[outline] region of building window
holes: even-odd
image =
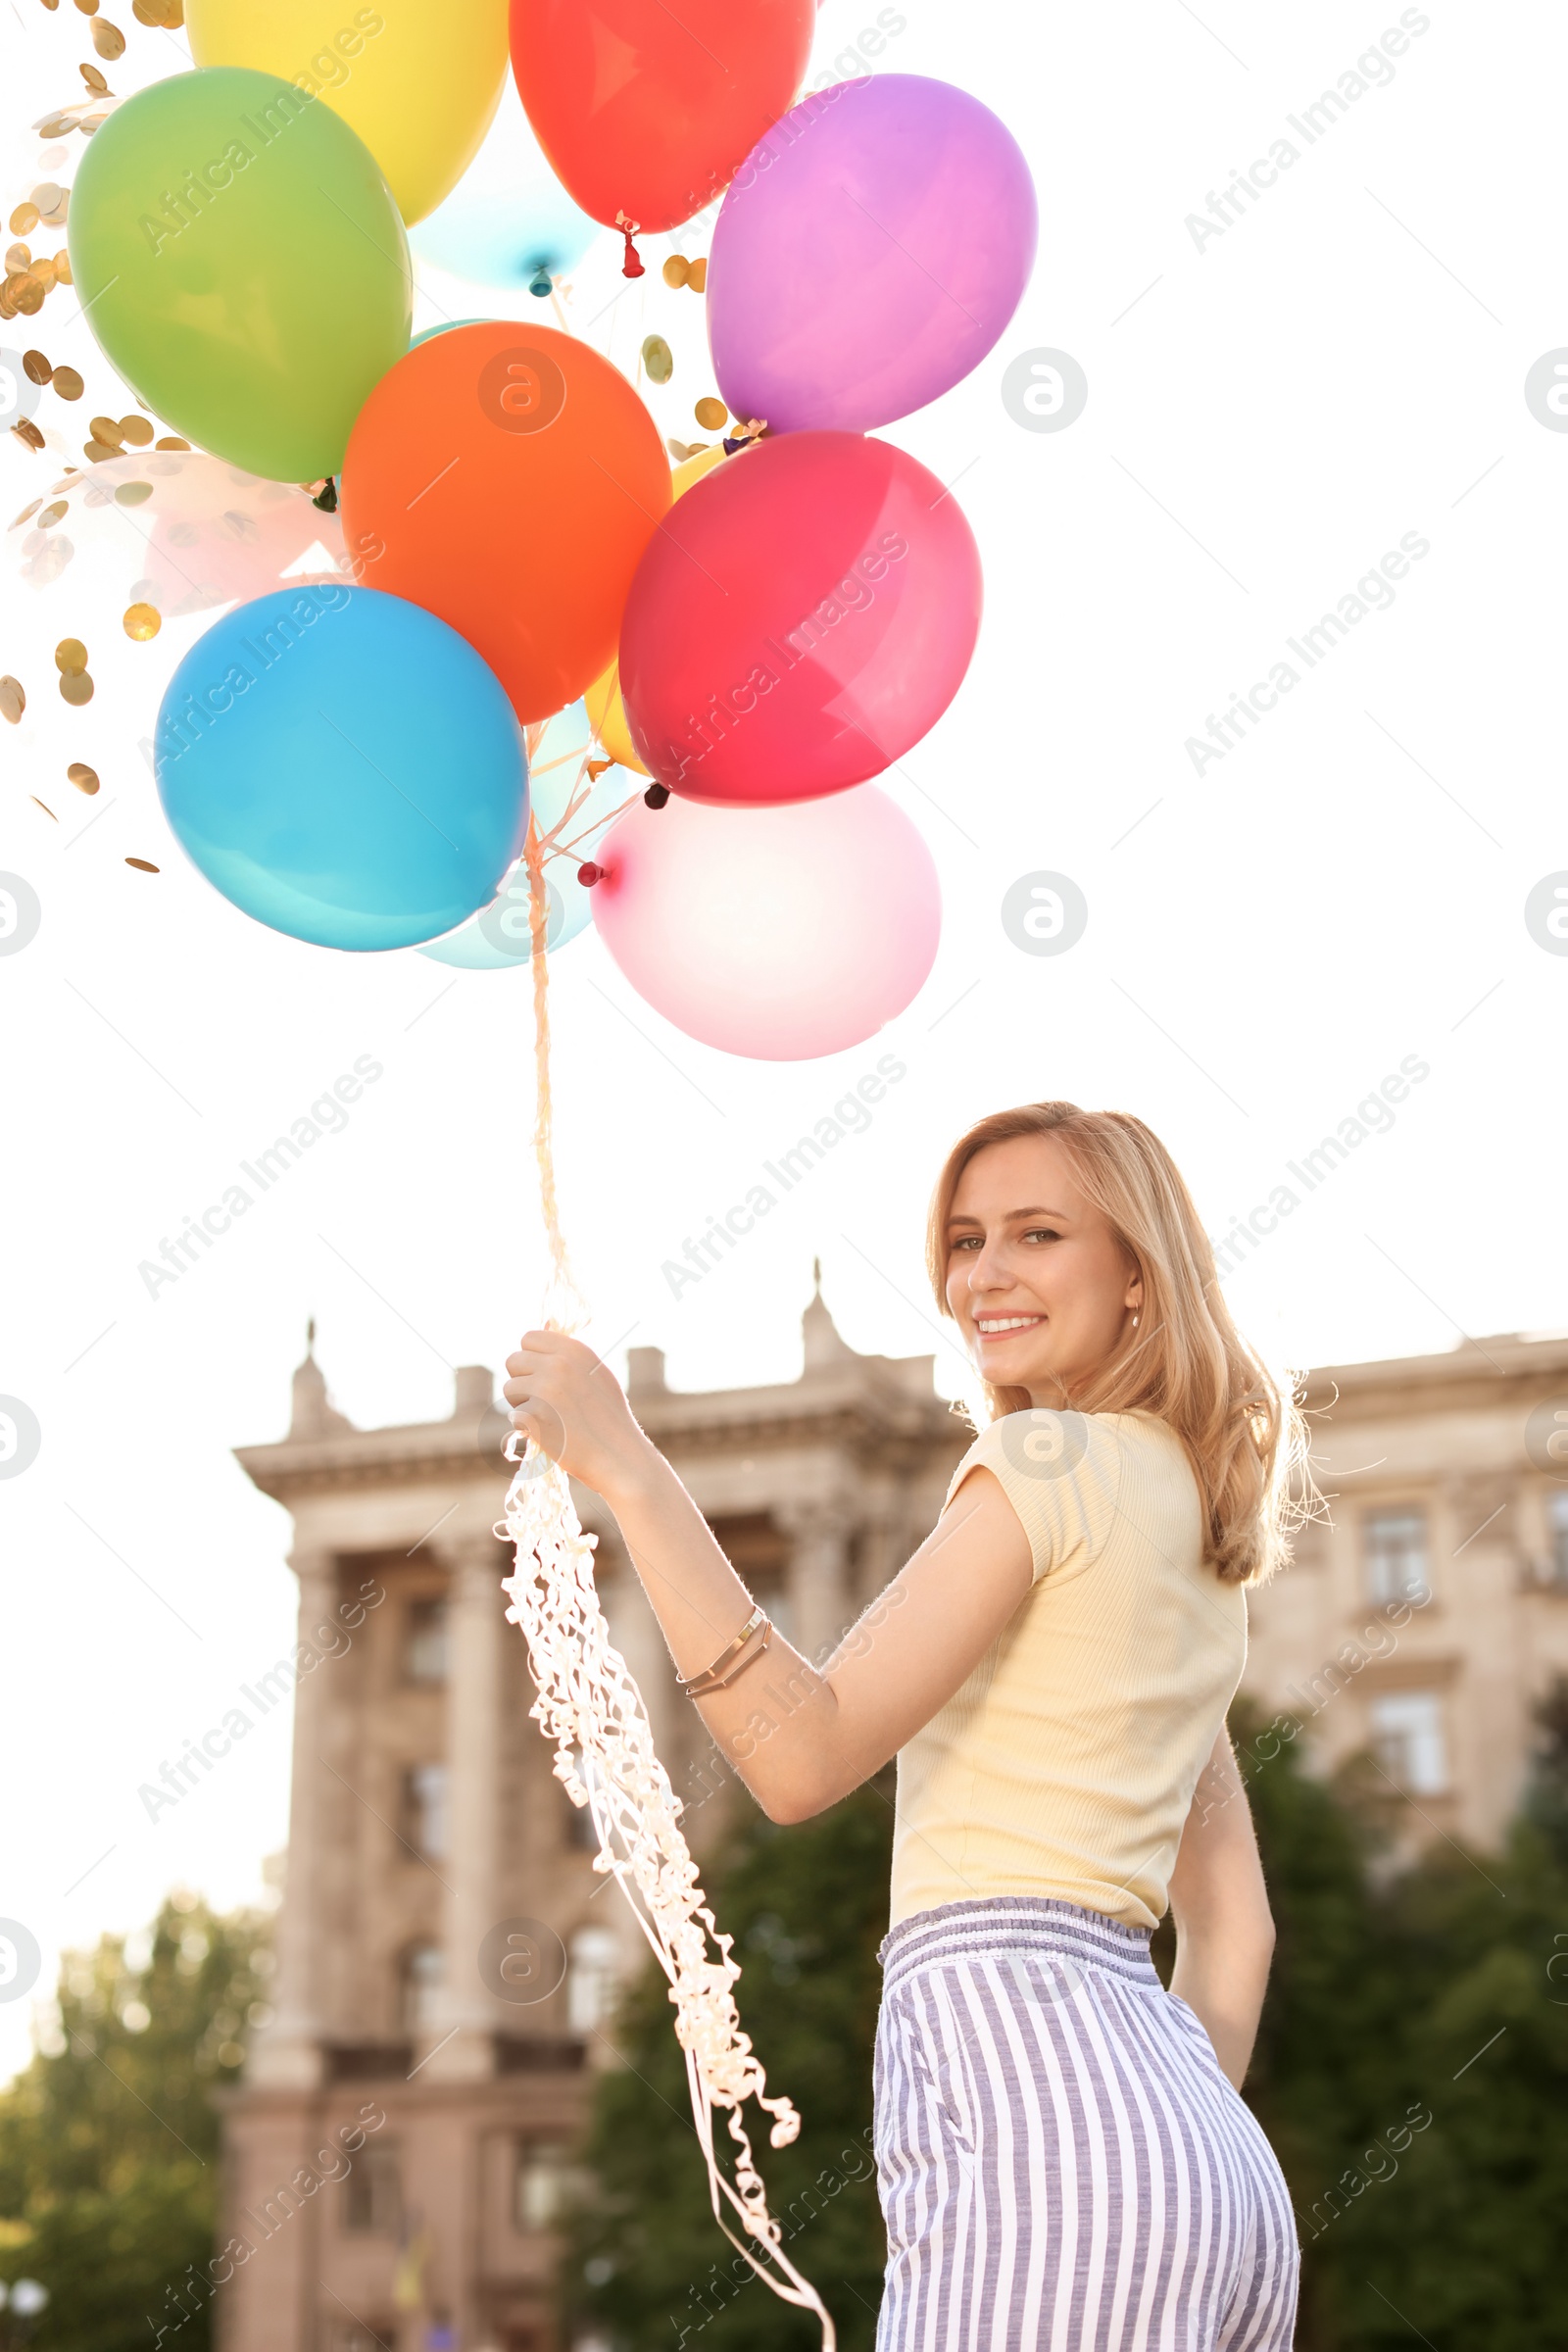
[[[413,1602],[408,1610],[404,1662],[406,1679],[411,1683],[427,1686],[445,1684],[449,1674],[449,1615],[447,1601],[438,1598]]]
[[[344,2183],[344,2228],[350,2231],[396,2237],[402,2225],[402,2205],[400,2152],[394,2143],[369,2142],[353,2157],[353,2167]]]
[[[1553,1492],[1548,1500],[1548,1530],[1550,1573],[1556,1581],[1568,1584],[1568,1492]]]
[[[1363,1553],[1369,1597],[1376,1606],[1389,1607],[1402,1602],[1421,1607],[1431,1598],[1428,1564],[1427,1521],[1424,1513],[1407,1507],[1370,1512],[1362,1522]]]
[[[514,2208],[515,2227],[522,2231],[544,2230],[556,2227],[579,2181],[569,2143],[558,2139],[526,2138],[517,2143]]]
[[[406,1768],[403,1779],[403,1811],[402,1838],[422,1858],[438,1862],[448,1856],[448,1772],[445,1764],[427,1763]]]
[[[580,1929],[571,1939],[567,1983],[567,2019],[570,2032],[583,2036],[603,2030],[608,2023],[617,1990],[619,1946],[613,1931],[598,1926]]]
[[[1378,1697],[1371,1704],[1371,1726],[1379,1759],[1388,1774],[1405,1793],[1435,1795],[1447,1791],[1449,1780],[1441,1699],[1431,1692],[1396,1692]]]
[[[416,2034],[433,2029],[438,2022],[440,1996],[445,1978],[444,1953],[435,1942],[421,1942],[405,1951],[400,1964],[400,2018],[403,2031]]]

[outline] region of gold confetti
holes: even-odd
[[[74,283],[69,252],[63,248],[55,257],[55,271],[57,284],[70,285]]]
[[[114,494],[115,502],[123,507],[132,507],[143,503],[152,496],[152,483],[133,481],[117,485]]]
[[[118,421],[110,417],[99,416],[91,419],[89,428],[93,438],[101,444],[105,444],[117,451],[122,449],[124,438],[123,429]]]
[[[30,447],[41,452],[45,446],[43,434],[30,418],[24,418],[16,421],[12,426],[13,433]]]
[[[103,74],[96,67],[83,63],[77,68],[88,89],[96,95],[109,95],[109,86]]]
[[[13,305],[13,315],[33,316],[41,308],[45,290],[41,281],[28,270],[23,270],[6,277],[4,290]]]
[[[684,256],[677,254],[667,258],[662,267],[663,283],[672,288],[678,288],[687,284],[691,266]]]
[[[104,108],[83,116],[76,125],[84,135],[89,136],[108,120],[110,109]]]
[[[94,16],[97,11],[99,0],[74,0],[74,4],[79,12],[85,16],[90,17]]]
[[[38,499],[35,499],[19,514],[8,527],[12,530],[18,529],[37,513],[42,502]]]
[[[73,707],[81,708],[91,701],[94,691],[94,681],[85,670],[65,673],[60,680],[60,691],[64,700]]]
[[[137,602],[128,607],[122,619],[126,636],[137,642],[148,642],[157,635],[161,627],[161,615],[155,607],[145,602]]]
[[[642,342],[641,357],[644,368],[651,381],[661,385],[669,381],[673,372],[673,358],[667,342],[662,336],[650,335]]]
[[[66,137],[75,126],[75,114],[57,113],[43,119],[35,126],[44,140]]]
[[[65,516],[69,510],[67,500],[57,500],[39,514],[37,528],[46,530]]]
[[[8,248],[5,258],[5,267],[8,273],[14,273],[27,270],[31,263],[30,249],[24,242],[14,243]]]
[[[52,386],[61,398],[69,402],[74,402],[81,397],[84,389],[83,379],[74,368],[62,365],[55,368],[52,376]]]
[[[143,872],[156,874],[162,871],[158,865],[145,859],[127,856],[124,860],[127,866]]]
[[[45,293],[52,288],[56,280],[56,265],[53,257],[43,256],[32,262],[30,273],[35,276]]]
[[[177,436],[166,436],[157,440],[155,448],[160,451],[189,452],[192,445],[186,440]]]
[[[63,675],[85,672],[88,657],[86,646],[79,640],[69,638],[58,643],[54,657],[57,668]]]
[[[177,30],[183,23],[183,8],[180,0],[132,0],[132,12],[137,21],[145,25]]]
[[[63,219],[66,215],[69,201],[68,190],[58,182],[44,181],[35,186],[31,192],[30,201],[40,218],[48,222],[56,214]]]
[[[0,676],[0,713],[11,725],[19,724],[26,707],[25,693],[20,682],[13,675]]]
[[[24,354],[23,367],[28,380],[37,385],[43,386],[49,383],[54,372],[51,364],[40,350],[30,349]]]
[[[9,226],[14,236],[22,236],[34,227],[40,220],[40,209],[31,201],[19,204],[10,216]]]
[[[112,62],[124,54],[125,40],[122,31],[107,19],[99,18],[93,23],[91,35],[95,50],[100,57]]]
[[[33,805],[37,807],[53,821],[58,823],[59,819],[51,808],[35,796],[29,795]]]
[[[695,403],[694,414],[697,422],[707,430],[716,430],[727,423],[729,413],[724,403],[715,397],[706,396]]]
[[[123,442],[136,447],[144,447],[151,443],[154,437],[154,427],[144,416],[132,414],[120,418],[120,428]]]
[[[96,795],[100,788],[100,780],[93,767],[81,762],[73,762],[68,768],[68,780],[78,790],[88,796]]]
[[[691,263],[686,282],[689,288],[700,295],[706,292],[708,269],[708,259],[704,258]]]
[[[92,464],[100,464],[123,454],[114,446],[91,440],[83,445],[83,452]]]

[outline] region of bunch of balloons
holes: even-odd
[[[975,540],[952,492],[876,430],[942,395],[992,349],[1020,300],[1036,250],[1035,194],[1019,148],[993,113],[946,82],[888,73],[801,93],[816,0],[190,0],[194,70],[151,85],[108,115],[81,163],[69,212],[72,271],[102,350],[142,401],[233,479],[318,486],[342,528],[342,568],[299,571],[218,619],[179,663],[161,708],[155,759],[165,811],[193,861],[236,906],[292,937],[358,952],[413,947],[472,969],[527,956],[525,841],[546,855],[552,950],[592,922],[633,987],[687,1033],[732,1053],[794,1059],[857,1044],[910,1002],[935,956],[941,906],[934,861],[897,803],[873,784],[930,729],[957,692],[976,643],[983,592]],[[683,224],[721,196],[705,283],[710,350],[722,401],[759,430],[670,469],[653,416],[611,362],[519,297],[519,317],[457,323],[413,340],[409,228],[430,216],[416,246],[518,296],[545,293],[598,223],[621,235],[625,275],[645,275],[636,236]],[[527,129],[512,100],[489,140],[510,60]]]

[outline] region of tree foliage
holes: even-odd
[[[38,2352],[146,2352],[161,2326],[177,2352],[208,2352],[210,2294],[191,2283],[206,2275],[219,2202],[220,2122],[212,2093],[238,2077],[246,2023],[255,2019],[270,1968],[267,1922],[252,1914],[217,1915],[196,1898],[182,1895],[166,1900],[153,1927],[135,1937],[104,1936],[94,1951],[65,1956],[58,1990],[59,2022],[23,2074],[0,2096],[0,2278],[35,2278],[51,2297],[32,2336]]]

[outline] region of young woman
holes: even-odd
[[[609,1503],[706,1725],[771,1818],[794,1823],[826,1808],[898,1756],[891,1919],[875,2062],[876,2147],[890,2250],[878,2352],[1281,2352],[1293,2335],[1298,2248],[1278,2162],[1239,2092],[1257,2026],[1274,1936],[1247,1803],[1224,1727],[1246,1655],[1246,1588],[1282,1559],[1293,1478],[1304,1460],[1298,1416],[1234,1331],[1191,1197],[1162,1145],[1137,1118],[1048,1102],[983,1119],[949,1153],[930,1209],[929,1274],[980,1375],[989,1420],[955,1473],[937,1528],[819,1672],[771,1632],[674,1472],[637,1426],[612,1376],[580,1342],[535,1330],[507,1363],[514,1421]],[[1173,1987],[1164,1991],[1149,1959],[1149,1937],[1169,1904],[1178,1936]]]

